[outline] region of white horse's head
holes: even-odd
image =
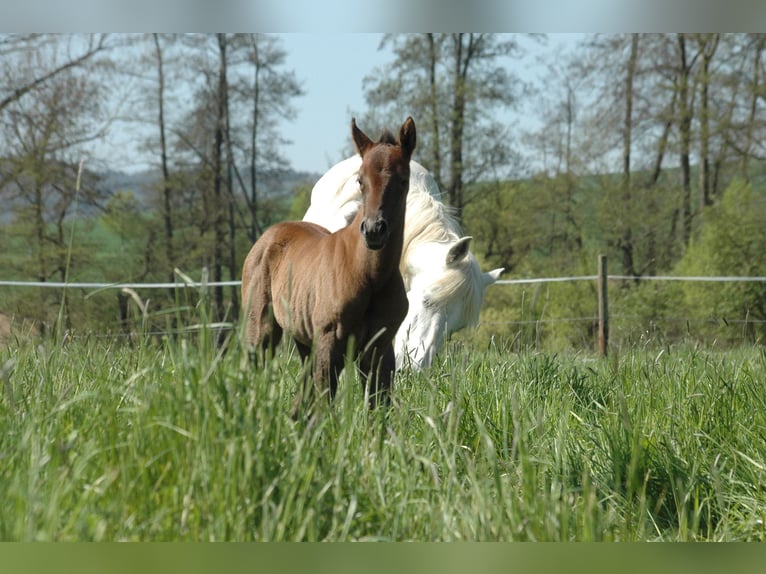
[[[395,343],[397,369],[409,366],[415,369],[428,367],[450,333],[477,324],[486,288],[498,279],[503,268],[482,273],[474,256],[469,249],[472,237],[467,236],[448,242],[430,242],[421,244],[411,249],[406,260],[405,279],[409,304],[408,313],[397,333]]]

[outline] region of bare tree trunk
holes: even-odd
[[[61,338],[67,331],[71,331],[72,327],[70,308],[67,289],[61,289],[60,310],[55,330]],[[56,223],[57,233],[57,245],[63,248],[66,244],[64,222],[66,215],[66,210],[59,213]],[[59,276],[59,280],[62,284],[67,282],[67,264],[66,259],[58,258],[56,265]]]
[[[620,248],[622,252],[622,260],[624,273],[628,275],[636,275],[634,263],[632,232],[632,206],[631,161],[633,89],[638,54],[639,36],[634,33],[631,37],[630,53],[627,65],[625,95],[625,111],[623,127],[623,158],[622,195],[623,209],[626,215],[620,240]]]
[[[752,81],[749,116],[746,129],[744,147],[742,158],[742,172],[746,181],[750,181],[749,162],[754,138],[753,134],[757,112],[759,98],[763,96],[760,79],[761,79],[761,69],[762,53],[766,46],[766,36],[759,34],[755,43],[752,73]]]
[[[214,234],[215,239],[213,249],[213,282],[222,282],[222,252],[225,239],[225,234],[223,226],[223,191],[222,170],[223,148],[227,89],[226,52],[227,42],[225,34],[219,32],[216,36],[218,41],[219,55],[219,62],[216,116],[213,157],[214,180],[213,184]],[[224,306],[223,287],[219,285],[214,287],[214,299],[215,307],[214,316],[216,321],[222,320]]]
[[[567,93],[566,110],[566,125],[565,148],[564,158],[565,162],[565,172],[567,176],[570,176],[572,172],[572,138],[573,134],[575,113],[574,108],[574,91],[569,81],[567,79],[566,86]]]
[[[466,100],[466,73],[470,64],[471,52],[472,34],[469,34],[468,47],[464,46],[462,33],[453,34],[453,96],[451,118],[450,149],[450,176],[449,195],[450,203],[454,207],[457,218],[462,216],[463,200],[463,140]]]
[[[449,197],[451,205],[459,211],[459,206],[461,190],[461,180],[460,166],[462,162],[461,134],[462,130],[462,113],[464,106],[463,102],[464,98],[460,70],[460,66],[462,59],[462,34],[453,34],[453,97],[451,119],[450,142],[450,174]]]
[[[175,280],[174,271],[176,264],[173,243],[174,229],[173,231],[171,188],[167,152],[166,130],[164,114],[164,105],[165,83],[163,56],[158,33],[153,36],[157,61],[158,83],[158,123],[160,140],[161,165],[163,180],[163,216],[165,232],[165,247],[167,262],[169,266],[169,280],[172,284]],[[171,299],[176,295],[171,287]]]
[[[34,214],[34,224],[37,244],[36,248],[37,256],[37,276],[39,282],[47,282],[47,269],[45,253],[46,246],[45,231],[45,224],[43,210],[43,203],[42,184],[38,180],[37,174],[35,175],[34,192],[34,202],[33,206]],[[43,337],[46,333],[47,319],[45,297],[46,289],[39,289],[39,306],[37,318],[40,326],[40,333]]]
[[[677,98],[677,91],[673,91],[671,100],[668,106],[662,132],[658,141],[656,154],[651,176],[645,186],[648,196],[647,210],[651,217],[658,213],[658,209],[654,189],[662,173],[662,167],[671,130],[674,124],[675,110]],[[651,276],[656,275],[657,259],[657,250],[656,227],[651,225],[648,232],[647,243],[647,258],[646,273]],[[672,230],[669,237],[668,248],[672,245],[675,238],[675,234],[677,211],[675,211],[672,218],[671,225]]]
[[[562,239],[565,245],[569,244],[571,238],[578,247],[582,244],[581,230],[577,224],[576,218],[573,212],[573,198],[575,190],[575,176],[572,159],[572,147],[573,135],[576,115],[575,102],[575,91],[568,78],[566,81],[567,97],[566,104],[566,131],[565,154],[565,185],[564,189],[565,195],[564,199],[565,203],[563,207],[564,215],[563,235]],[[574,237],[571,237],[571,231],[574,231]]]
[[[45,254],[46,241],[45,238],[45,224],[43,212],[43,202],[42,183],[37,180],[37,176],[35,174],[35,182],[34,195],[35,199],[33,208],[34,212],[35,229],[37,242],[38,276],[38,281],[43,282],[47,281],[47,270]]]
[[[657,151],[651,177],[645,186],[647,195],[647,210],[650,217],[656,215],[658,211],[654,189],[658,181],[662,171],[662,166],[669,136],[673,123],[671,120],[667,120],[664,125],[663,130],[658,143]],[[656,226],[649,226],[647,241],[647,264],[646,271],[650,276],[656,274],[657,251]],[[675,99],[674,97],[671,106],[671,115]]]
[[[252,128],[250,142],[250,194],[248,205],[250,212],[250,240],[253,244],[262,232],[257,220],[258,210],[257,170],[258,144],[257,140],[259,125],[260,91],[260,60],[258,52],[258,43],[256,35],[252,34],[250,36],[253,53],[253,87]]]
[[[689,79],[691,67],[687,53],[686,35],[680,32],[677,37],[679,56],[679,72],[678,76],[680,155],[682,193],[682,238],[684,246],[688,246],[691,238],[692,232],[691,173],[690,160],[691,133],[693,112],[689,94]]]
[[[232,147],[231,136],[228,89],[224,103],[225,107],[225,131],[226,153],[226,195],[228,208],[229,254],[228,266],[229,268],[229,280],[235,280],[235,274],[238,270],[236,252],[236,229],[235,206],[233,172],[235,168],[234,164],[235,160]],[[239,290],[234,284],[230,288],[232,320],[236,320],[238,316],[239,306]]]
[[[710,63],[718,46],[719,34],[712,34],[712,38],[702,37],[698,40],[702,57],[700,89],[701,93],[700,128],[700,148],[701,164],[700,168],[701,210],[713,203],[711,192],[710,155],[709,147],[710,143],[709,127],[710,115],[709,103]]]
[[[664,123],[663,130],[658,141],[657,151],[651,176],[646,187],[652,187],[656,185],[662,173],[662,166],[664,159],[671,130],[674,124],[675,108],[678,93],[674,90],[667,112],[667,118]]]
[[[442,189],[441,170],[441,155],[439,135],[439,113],[436,68],[438,57],[434,35],[432,32],[427,34],[429,57],[428,64],[430,95],[430,101],[432,125],[433,151],[433,157],[431,170],[440,189]]]

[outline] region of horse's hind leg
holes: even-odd
[[[280,341],[283,333],[281,326],[276,322],[270,302],[267,282],[263,281],[260,286],[253,286],[249,299],[246,317],[245,335],[248,343],[254,351],[264,354],[268,351],[268,357],[273,358],[276,348]]]
[[[301,358],[302,368],[293,404],[290,415],[293,420],[297,420],[302,407],[310,392],[312,383],[310,360],[311,352],[311,347],[295,340],[295,345]]]

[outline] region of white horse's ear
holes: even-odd
[[[450,248],[446,257],[446,265],[449,266],[462,259],[467,256],[472,238],[472,236],[465,236],[456,241]]]
[[[501,274],[504,270],[504,268],[498,268],[488,272],[482,273],[482,277],[485,288],[486,287],[496,282],[499,278]]]

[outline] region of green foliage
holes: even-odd
[[[465,231],[475,237],[473,247],[484,268],[505,266],[504,279],[595,275],[598,254],[607,254],[610,274],[625,274],[629,269],[647,279],[655,275],[710,276],[762,276],[766,265],[766,202],[762,178],[754,178],[754,188],[734,181],[716,204],[697,217],[698,236],[687,249],[679,240],[677,189],[666,174],[652,186],[640,187],[641,177],[634,177],[635,184],[627,204],[619,177],[607,174],[602,176],[538,178],[515,182],[478,184],[471,189],[471,201],[462,212]],[[766,331],[766,284],[762,282],[693,283],[614,281],[609,286],[610,342],[619,345],[704,341],[731,344],[761,339]],[[591,348],[595,343],[596,283],[581,282],[541,286],[499,286],[488,289],[479,330],[458,335],[483,345],[493,338],[513,341],[516,347],[554,350]]]
[[[683,342],[691,342],[695,340],[691,335],[687,312],[683,304],[683,288],[681,283],[649,280],[637,283],[631,282],[611,282],[609,287],[610,337],[612,344],[627,348],[634,346],[661,345]]]
[[[108,201],[101,220],[105,229],[112,232],[119,240],[119,246],[118,253],[122,256],[133,247],[146,230],[145,218],[141,212],[140,204],[132,190],[115,191]]]
[[[766,424],[762,382],[766,376],[766,354],[754,347],[723,354],[682,349],[668,351],[633,350],[603,362],[586,355],[519,354],[496,344],[482,352],[453,345],[427,373],[401,373],[394,391],[394,406],[387,411],[368,412],[356,373],[345,372],[336,401],[313,421],[292,422],[287,415],[301,368],[287,346],[261,370],[253,366],[236,333],[223,350],[215,347],[213,333],[204,329],[196,335],[131,346],[101,339],[0,349],[0,453],[0,539],[78,541],[453,540],[764,540],[762,477],[766,454],[761,430]]]
[[[287,220],[302,220],[311,203],[311,196],[312,186],[308,184],[295,186],[293,199],[286,217]]]
[[[595,284],[575,281],[561,283],[506,285],[491,287],[487,292],[479,326],[474,330],[456,333],[455,338],[483,346],[494,340],[510,342],[515,350],[544,349],[555,352],[577,349],[595,349],[596,301]]]
[[[698,239],[692,243],[677,267],[678,274],[697,276],[715,275],[722,276],[763,276],[766,268],[766,197],[762,190],[756,194],[750,185],[735,180],[727,189],[719,203],[708,209],[704,214],[705,222]],[[715,321],[739,325],[735,336],[763,337],[766,332],[763,322],[766,318],[766,282],[726,282],[713,285],[706,283],[688,283],[684,285],[684,303],[692,314]]]

